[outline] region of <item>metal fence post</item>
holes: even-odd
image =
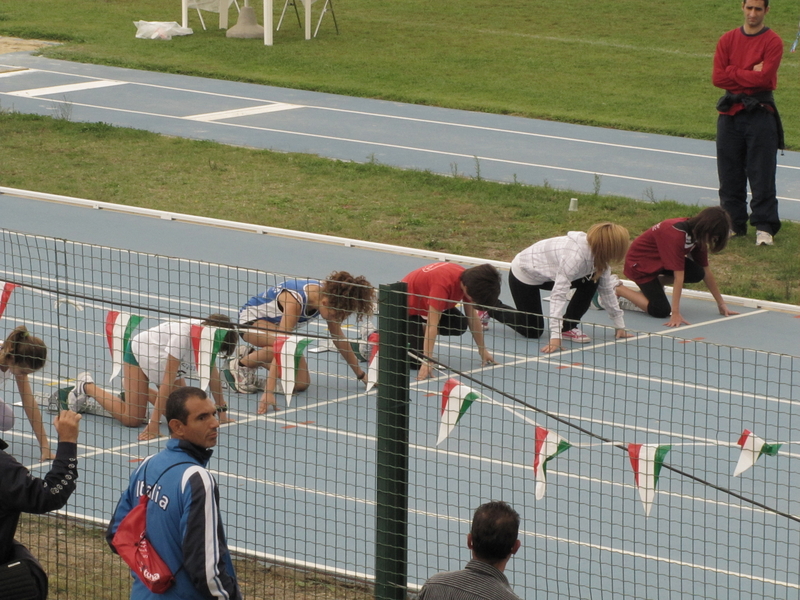
[[[409,388],[410,380],[407,347],[407,306],[406,283],[400,282],[379,287],[379,367],[377,413],[377,463],[376,467],[377,483],[375,593],[376,600],[405,600],[407,593],[408,465],[409,411]]]

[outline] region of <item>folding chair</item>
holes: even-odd
[[[220,14],[220,20],[219,25],[220,29],[227,29],[228,25],[228,11],[231,4],[235,4],[238,12],[240,12],[240,8],[237,0],[182,0],[182,27],[188,27],[188,9],[193,8],[197,10],[203,29],[206,30],[204,20],[200,11],[203,10],[211,12],[216,12]]]
[[[317,36],[320,27],[325,14],[329,9],[334,21],[335,28],[337,35],[339,34],[338,25],[335,15],[333,4],[333,0],[325,0],[313,37]],[[277,26],[276,31],[280,30],[281,25],[285,15],[288,6],[290,5],[294,8],[300,29],[304,28],[299,15],[299,11],[297,6],[298,0],[286,0]],[[311,11],[311,6],[317,0],[310,0],[307,9]],[[307,6],[303,0],[299,0],[303,5],[305,10]]]

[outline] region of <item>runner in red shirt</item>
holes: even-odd
[[[496,363],[485,345],[483,330],[475,305],[494,306],[500,294],[500,275],[495,267],[485,264],[467,269],[457,264],[440,262],[416,269],[403,278],[408,287],[409,340],[411,351],[432,358],[437,335],[460,336],[469,328],[477,346],[482,365]],[[418,380],[426,379],[432,375],[432,366],[429,362],[416,360],[412,357],[412,368],[419,368]],[[455,307],[459,302],[463,302],[464,314]]]

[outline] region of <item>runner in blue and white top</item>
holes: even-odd
[[[260,294],[251,298],[240,310],[239,323],[244,324],[251,324],[262,319],[278,326],[283,316],[284,307],[278,298],[285,290],[300,304],[300,311],[297,322],[299,325],[319,316],[319,309],[309,307],[308,299],[312,289],[316,292],[321,286],[321,281],[314,279],[296,279],[287,281],[276,286],[272,286]]]
[[[325,320],[336,348],[359,380],[366,383],[366,373],[359,365],[358,360],[342,329],[342,323],[352,314],[369,317],[373,309],[375,290],[363,276],[355,277],[345,271],[333,272],[325,281],[310,279],[291,279],[250,299],[240,310],[241,339],[255,347],[240,346],[230,364],[230,371],[235,380],[237,390],[244,393],[254,391],[249,384],[254,378],[255,369],[262,367],[270,369],[257,413],[264,414],[271,407],[277,411],[275,392],[277,380],[277,366],[274,361],[273,347],[278,336],[290,334],[298,325],[320,316]],[[305,391],[311,382],[307,362],[303,357],[298,368],[294,392]]]

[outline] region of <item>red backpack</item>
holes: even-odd
[[[169,567],[154,549],[147,538],[146,521],[147,505],[149,501],[148,493],[144,493],[139,497],[139,502],[121,521],[111,542],[111,547],[124,561],[148,589],[157,594],[161,594],[167,591],[174,583],[174,576]],[[171,469],[182,464],[195,464],[190,462],[182,462],[171,466],[164,470],[158,479]],[[146,465],[144,483],[146,488]],[[157,480],[150,489],[155,488]]]

